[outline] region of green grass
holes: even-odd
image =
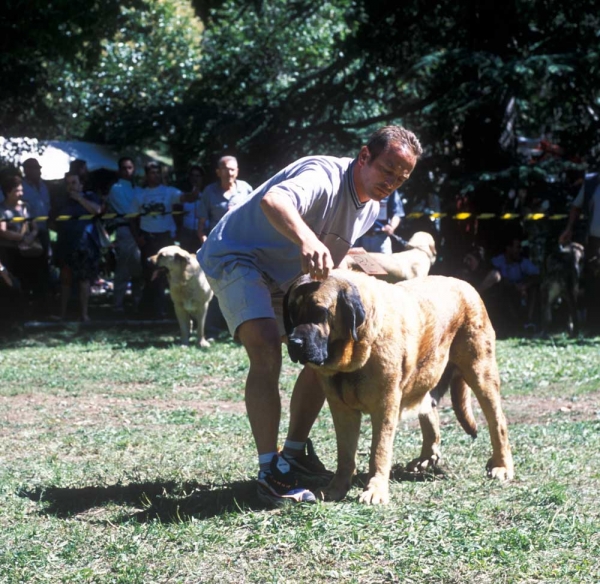
[[[356,502],[367,465],[370,436],[370,422],[365,418],[359,449],[360,476],[344,502],[266,511],[256,499],[254,482],[256,457],[242,402],[247,360],[241,347],[221,341],[206,351],[174,345],[172,329],[42,332],[5,340],[0,349],[0,583],[308,582],[375,583],[384,582],[496,583],[529,582],[599,582],[600,574],[600,338],[572,341],[560,336],[548,341],[505,340],[497,345],[507,411],[517,477],[510,485],[488,481],[483,470],[491,449],[486,430],[474,442],[459,429],[445,401],[442,410],[444,467],[448,478],[416,482],[404,479],[400,467],[391,486],[392,502],[386,507],[366,507]],[[329,467],[335,466],[335,438],[328,410],[322,412],[312,434],[320,455]],[[417,454],[421,437],[416,422],[401,423],[395,442],[396,463],[405,463]],[[287,404],[298,368],[285,359],[281,396]],[[566,403],[578,405],[577,415],[558,406]]]

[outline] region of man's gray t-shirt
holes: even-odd
[[[247,266],[259,270],[285,291],[301,273],[300,247],[288,239],[273,227],[260,207],[261,200],[268,191],[277,192],[290,199],[305,222],[330,251],[335,265],[340,263],[355,240],[367,231],[376,220],[379,210],[379,203],[375,201],[360,203],[355,188],[352,172],[354,163],[353,159],[322,156],[314,156],[301,159],[291,164],[255,190],[245,202],[229,211],[214,228],[209,237],[198,252],[198,261],[207,275],[214,280],[219,280],[225,272],[230,272],[238,266]]]

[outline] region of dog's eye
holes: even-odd
[[[295,316],[298,317],[294,319],[297,325],[302,324],[319,324],[327,322],[328,313],[327,309],[323,307],[319,306],[308,306],[301,312],[303,313]]]

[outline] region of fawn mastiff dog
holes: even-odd
[[[182,345],[189,344],[192,321],[196,322],[198,342],[201,347],[208,347],[209,344],[204,335],[204,329],[208,305],[213,295],[205,275],[197,261],[195,256],[178,246],[173,246],[162,247],[157,254],[150,257],[148,261],[158,270],[166,271],[169,283],[170,295],[173,302],[176,316],[179,325]]]
[[[501,408],[499,388],[500,383],[495,354],[495,334],[482,301],[477,292],[467,283],[457,279],[435,276],[415,279],[393,285],[363,274],[342,270],[334,270],[325,281],[317,282],[303,276],[291,286],[284,302],[284,319],[288,336],[288,351],[292,360],[312,367],[319,376],[333,416],[338,452],[337,469],[333,479],[321,494],[325,500],[340,500],[348,493],[356,466],[356,454],[362,413],[371,414],[372,438],[368,482],[359,500],[368,504],[386,504],[389,500],[389,477],[392,464],[393,441],[399,416],[413,411],[418,415],[423,438],[420,456],[407,466],[412,472],[422,472],[440,461],[440,440],[439,419],[434,399],[449,385],[456,415],[463,428],[471,435],[476,436],[476,424],[472,414],[469,387],[475,393],[488,423],[492,446],[492,455],[487,464],[488,477],[504,480],[513,478],[513,464],[505,418]]]

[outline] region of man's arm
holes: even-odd
[[[285,196],[269,190],[264,196],[260,203],[262,211],[276,230],[300,247],[301,264],[303,273],[308,273],[313,279],[324,280],[334,265],[329,249],[321,242],[310,228],[304,221],[290,199]]]
[[[565,229],[559,237],[559,244],[565,244],[570,242],[572,238],[573,228],[575,224],[579,218],[581,214],[581,208],[576,206],[572,206],[570,210],[569,218]]]

